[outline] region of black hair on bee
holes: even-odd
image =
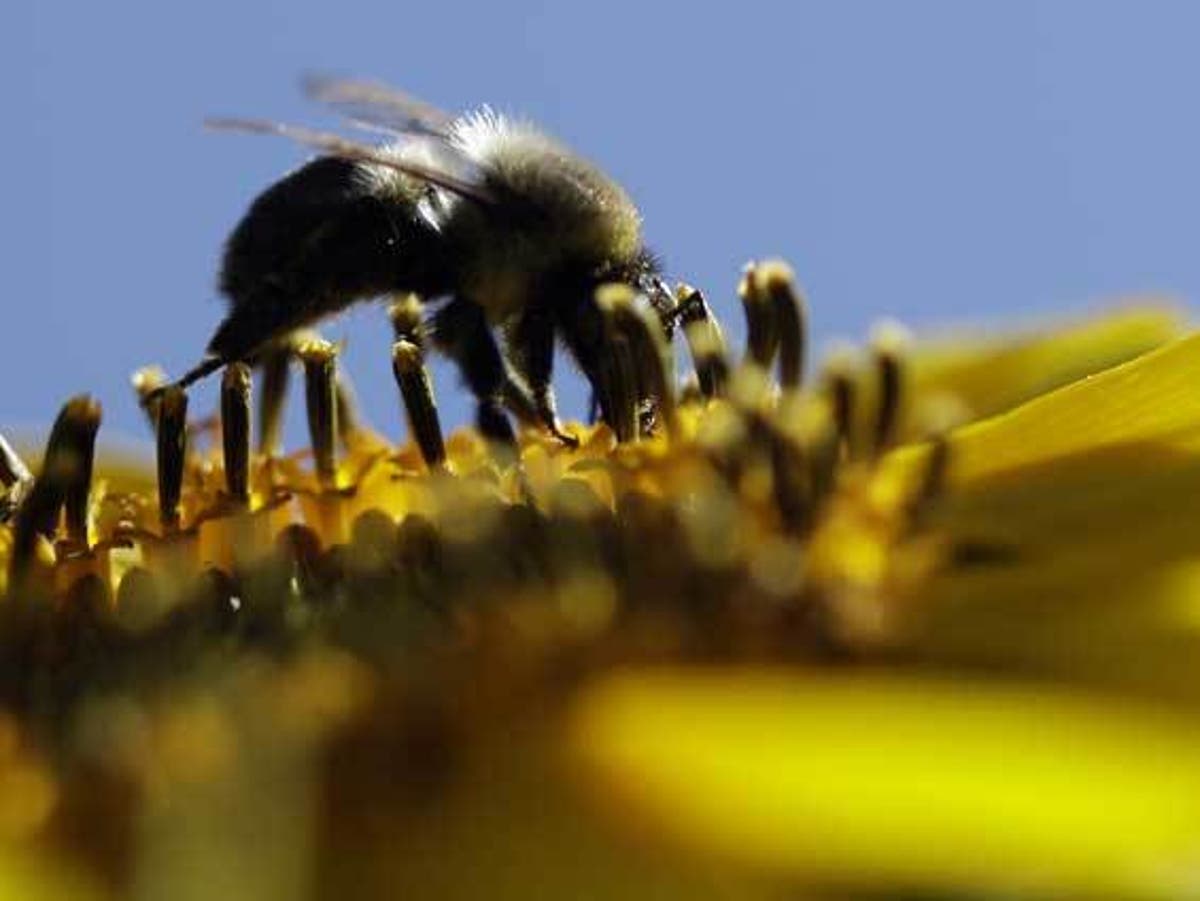
[[[670,329],[673,298],[659,277],[659,261],[643,246],[640,214],[623,189],[602,172],[532,126],[485,108],[455,118],[383,85],[312,76],[303,83],[308,96],[342,114],[351,124],[386,134],[390,142],[375,147],[331,133],[258,120],[210,120],[210,127],[284,136],[323,153],[261,193],[235,228],[225,247],[218,285],[231,307],[210,340],[205,358],[177,383],[182,387],[233,361],[258,362],[280,338],[363,299],[405,292],[442,302],[429,323],[429,342],[456,362],[477,400],[479,428],[490,438],[511,443],[515,438],[506,411],[526,411],[555,435],[570,440],[559,428],[551,384],[554,340],[560,337],[597,393],[603,395],[606,349],[604,320],[593,299],[597,286],[614,281],[636,288]]]

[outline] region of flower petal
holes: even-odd
[[[948,891],[982,889],[1133,897],[1176,897],[1194,864],[1200,829],[1200,728],[1158,710],[1039,689],[872,675],[848,677],[766,670],[710,672],[680,670],[624,673],[595,685],[579,704],[572,734],[577,752],[604,776],[610,799],[625,820],[637,816],[687,847],[795,879],[855,887],[913,887]]]

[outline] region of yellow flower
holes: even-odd
[[[276,378],[292,353],[303,362],[312,451],[282,456],[276,445],[281,394],[263,392],[254,447],[249,369],[228,367],[215,422],[190,419],[186,395],[149,370],[136,383],[157,434],[153,476],[93,460],[100,408],[84,396],[63,407],[33,482],[4,444],[5,524],[0,525],[0,698],[22,756],[0,761],[16,833],[0,836],[0,890],[9,852],[72,867],[98,892],[163,897],[195,884],[202,896],[627,897],[777,896],[782,885],[820,897],[900,897],[912,892],[1173,898],[1191,889],[1197,847],[1200,726],[1191,714],[1199,614],[1190,527],[1200,429],[1200,338],[1180,338],[1175,315],[1149,306],[1039,333],[930,344],[887,326],[862,351],[840,350],[804,385],[805,307],[787,267],[773,262],[748,269],[740,286],[751,335],[744,362],[733,361],[701,295],[681,286],[679,308],[665,324],[616,287],[598,297],[616,366],[606,385],[610,425],[568,424],[558,437],[527,425],[516,447],[491,445],[471,429],[443,437],[415,330],[392,349],[413,439],[398,448],[366,426],[337,371],[337,348],[310,335],[278,351]],[[677,389],[663,326],[682,330],[696,374]]]

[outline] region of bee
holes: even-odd
[[[556,337],[567,347],[590,384],[601,417],[614,421],[604,320],[593,296],[600,284],[615,282],[632,286],[658,311],[669,334],[674,301],[661,277],[659,260],[643,243],[641,214],[623,189],[599,169],[535,127],[484,108],[454,117],[396,90],[374,83],[309,75],[303,82],[306,95],[343,116],[350,125],[387,136],[378,147],[329,132],[255,119],[213,119],[206,124],[217,129],[283,136],[321,153],[258,195],[226,241],[218,283],[230,309],[210,340],[204,358],[177,383],[183,387],[233,361],[252,361],[275,341],[359,301],[408,291],[438,303],[429,323],[431,343],[455,362],[477,402],[477,426],[490,439],[512,443],[516,437],[504,408],[528,411],[555,436],[570,442],[559,425],[551,382]]]

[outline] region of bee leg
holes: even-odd
[[[506,361],[504,381],[501,391],[502,400],[508,411],[524,426],[532,428],[537,428],[541,426],[541,419],[534,401],[527,387],[510,368]]]
[[[554,343],[554,322],[550,310],[543,306],[528,307],[512,327],[504,333],[510,360],[517,371],[528,383],[539,422],[558,440],[568,447],[577,447],[579,443],[577,438],[564,432],[558,417],[551,379],[553,367]]]
[[[273,342],[265,348],[256,361],[262,372],[258,398],[258,447],[260,454],[269,457],[279,456],[282,449],[282,428],[292,360],[292,348],[287,342]]]
[[[503,407],[503,396],[509,379],[501,354],[481,308],[474,303],[456,298],[440,309],[433,318],[433,342],[456,363],[465,381],[477,400],[477,426],[484,437],[503,445],[516,449],[516,435]]]
[[[599,419],[617,431],[621,420],[621,381],[614,362],[616,355],[608,336],[603,315],[592,296],[585,292],[575,300],[555,307],[556,324],[564,342],[586,377],[592,389],[592,408],[599,411]]]

